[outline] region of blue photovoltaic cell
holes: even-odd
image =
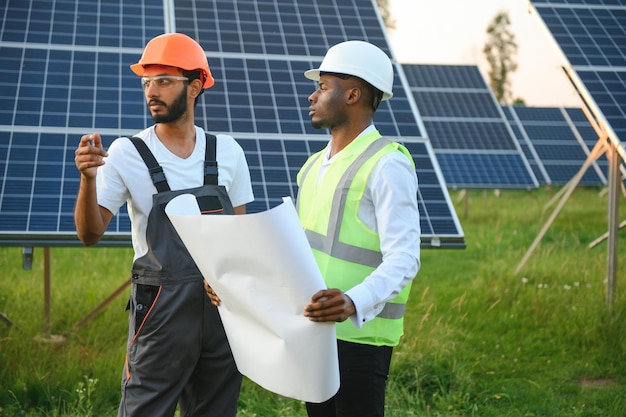
[[[598,106],[617,137],[622,141],[626,138],[626,69],[610,71],[598,70],[589,70],[577,69],[576,72],[595,102]]]
[[[454,65],[424,65],[404,64],[403,68],[426,131],[435,152],[448,186],[460,188],[533,188],[538,185],[534,173],[490,89],[476,66]]]
[[[308,155],[326,146],[329,132],[312,129],[308,112],[308,98],[317,85],[303,76],[305,70],[318,66],[329,46],[348,39],[370,40],[391,55],[381,20],[371,0],[321,0],[310,4],[288,0],[214,0],[165,2],[154,0],[135,2],[95,0],[74,1],[10,0],[0,5],[3,21],[0,27],[0,220],[0,245],[23,245],[36,243],[78,245],[73,222],[73,207],[80,176],[73,163],[75,147],[83,133],[100,132],[106,149],[117,136],[129,136],[151,124],[138,78],[128,68],[138,60],[147,41],[171,28],[196,38],[205,49],[216,84],[202,95],[196,109],[196,123],[211,132],[232,134],[244,148],[249,164],[256,200],[247,207],[250,214],[278,205],[284,196],[296,197],[295,176]],[[418,164],[420,187],[418,198],[422,220],[423,246],[428,247],[435,237],[442,246],[463,247],[463,234],[447,194],[443,177],[412,103],[412,95],[401,86],[400,67],[396,67],[393,99],[382,103],[374,119],[382,134],[406,144]],[[101,245],[129,245],[130,222],[125,207],[113,218]]]
[[[599,1],[565,1],[559,2],[540,0],[531,0],[542,19],[572,66],[611,67],[626,67],[626,12],[626,2],[622,1],[603,2]]]
[[[508,106],[504,109],[517,137],[541,184],[554,185],[563,185],[567,183],[578,173],[598,139],[581,109],[569,108],[557,108],[514,106]],[[605,176],[606,158],[603,157],[586,171],[579,184],[590,186],[606,185],[607,181]]]
[[[602,122],[603,118],[609,124],[605,128],[614,142],[623,148],[623,141],[626,137],[626,0],[602,1],[548,1],[531,0],[533,5],[559,47],[565,56],[575,75],[574,85],[582,93],[583,98],[595,112],[594,102],[600,113],[594,116]]]
[[[434,121],[425,118],[424,123],[430,137],[436,137],[432,141],[437,143],[436,152],[453,151],[465,151],[469,153],[500,151],[515,154],[519,153],[514,142],[510,141],[498,140],[499,139],[506,138],[510,135],[507,124],[500,121],[481,121],[480,123],[470,120],[452,120],[444,122]],[[494,184],[500,181],[497,177],[493,179]],[[490,179],[483,179],[488,183]],[[496,174],[495,170],[492,174]]]
[[[528,168],[526,164],[523,164],[521,159],[515,155],[478,153],[461,153],[451,152],[449,153],[438,153],[437,158],[441,167],[442,171],[446,172],[446,178],[450,177],[451,182],[455,184],[454,187],[461,188],[472,188],[477,186],[489,178],[489,184],[483,188],[516,188],[520,186],[515,180],[516,176],[525,175]],[[497,178],[491,177],[494,171],[509,171],[508,175]]]
[[[564,108],[567,118],[574,126],[576,131],[580,134],[587,149],[592,149],[596,144],[598,140],[598,136],[581,108]],[[603,173],[606,173],[608,168],[608,162],[605,156],[603,156],[595,162],[597,163]]]
[[[227,132],[305,134],[319,135],[328,133],[311,128],[308,114],[308,96],[315,90],[315,84],[303,76],[304,71],[317,66],[320,62],[306,61],[292,61],[264,59],[216,58],[209,57],[210,63],[216,82],[215,86],[206,92],[198,108],[199,124],[205,123],[209,129]],[[393,99],[382,103],[375,116],[375,122],[378,129],[387,136],[422,136],[404,90],[398,88],[394,93]],[[396,74],[396,84],[400,83]]]
[[[0,125],[7,125],[63,128],[68,127],[90,129],[139,129],[147,125],[148,121],[138,78],[129,72],[120,73],[125,63],[136,59],[136,55],[104,52],[70,51],[17,47],[6,47],[0,45]]]
[[[72,46],[142,48],[147,40],[163,32],[163,0],[144,0],[140,2],[107,1],[95,0],[56,0],[52,1],[34,0],[6,0],[0,8],[3,18],[0,42],[5,43],[11,42],[35,44],[50,44]]]
[[[0,131],[0,171],[3,175],[0,184],[0,228],[1,233],[24,232],[35,234],[46,232],[66,232],[74,230],[73,210],[75,193],[78,189],[79,175],[74,164],[74,148],[77,138],[67,134],[59,133],[54,134],[40,133]],[[108,231],[112,233],[127,233],[130,229],[125,207],[121,213],[113,219]],[[105,146],[111,144],[105,140]]]
[[[406,77],[410,86],[417,89],[426,89],[430,88],[440,90],[452,89],[473,90],[483,93],[485,92],[485,82],[480,72],[476,66],[458,65],[421,65],[403,64],[405,71]]]
[[[296,174],[309,155],[324,148],[327,142],[320,140],[303,141],[286,137],[282,139],[243,139],[238,140],[246,152],[255,194],[258,199],[247,207],[252,212],[262,211],[275,206],[282,202],[282,196],[297,194]],[[446,191],[436,184],[438,176],[432,159],[428,155],[428,141],[424,140],[403,143],[407,148],[415,160],[417,173],[420,180],[420,185],[418,193],[418,202],[421,215],[421,224],[422,230],[437,230],[439,238],[459,243],[455,231],[457,227],[455,220],[446,214]]]
[[[390,55],[390,50],[376,12],[370,0],[320,0],[313,2],[242,0],[237,1],[227,0],[199,1],[175,1],[176,25],[178,31],[189,34],[200,40],[205,50],[219,52],[290,56],[316,56],[323,57],[329,47],[347,39],[355,39],[366,40],[378,46]]]

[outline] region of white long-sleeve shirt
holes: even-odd
[[[396,151],[381,157],[368,179],[366,188],[359,208],[358,217],[365,225],[378,233],[380,237],[382,263],[361,283],[345,292],[354,302],[356,313],[350,319],[357,328],[376,317],[382,310],[386,302],[396,297],[401,290],[413,280],[420,267],[420,222],[417,201],[417,193],[418,181],[415,170],[404,154]],[[324,155],[318,178],[321,178],[326,169],[331,165],[339,153],[329,159],[330,150]],[[356,139],[375,130],[375,125],[370,125]]]

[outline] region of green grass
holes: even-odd
[[[415,281],[406,316],[406,334],[394,353],[387,395],[387,415],[394,417],[417,416],[479,416],[483,417],[576,416],[620,417],[626,415],[626,312],[624,305],[626,258],[618,255],[617,290],[611,315],[606,303],[607,254],[606,241],[591,250],[587,245],[607,230],[607,196],[598,189],[577,189],[518,275],[515,269],[552,211],[543,209],[555,191],[545,188],[533,191],[504,191],[498,196],[491,191],[470,191],[464,201],[459,191],[450,191],[466,236],[466,250],[422,250],[422,268]],[[17,325],[10,328],[0,322],[0,416],[108,416],[116,414],[126,335],[127,314],[124,310],[128,292],[118,298],[85,326],[72,330],[73,326],[128,278],[132,254],[128,248],[51,248],[52,306],[52,333],[68,337],[62,344],[40,342],[44,329],[43,294],[43,250],[37,247],[32,271],[22,270],[21,248],[0,247],[0,309]],[[306,416],[303,403],[267,392],[245,379],[239,406],[239,416]],[[626,246],[626,231],[621,231],[618,248]],[[626,203],[620,200],[621,219],[626,217]]]

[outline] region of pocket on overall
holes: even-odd
[[[134,303],[134,323],[135,335],[138,333],[157,298],[160,291],[160,286],[141,284],[136,284],[136,287]]]
[[[219,213],[224,210],[223,206],[220,200],[217,196],[212,196],[201,196],[196,198],[199,207],[202,214],[210,214]]]

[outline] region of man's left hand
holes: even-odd
[[[204,281],[203,279],[204,285],[204,287],[207,295],[210,299],[212,304],[217,307],[219,307],[221,300],[219,297],[205,279]]]
[[[356,309],[352,300],[347,295],[337,288],[321,290],[314,294],[311,299],[311,303],[304,307],[304,316],[315,322],[342,322],[352,315],[356,313]]]

